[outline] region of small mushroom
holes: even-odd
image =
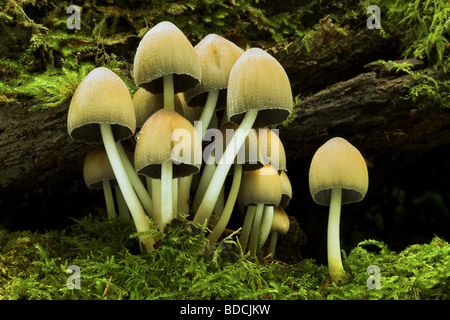
[[[275,252],[278,236],[280,234],[285,234],[288,232],[290,225],[289,217],[287,215],[283,207],[281,205],[274,208],[274,213],[273,220],[271,228],[271,237],[269,246],[268,255],[273,258],[275,256]]]
[[[328,262],[331,279],[335,282],[342,282],[345,276],[341,259],[339,229],[340,220],[341,204],[351,203],[361,201],[364,197],[368,188],[368,173],[366,163],[363,157],[359,151],[345,139],[336,137],[329,140],[318,149],[314,155],[310,166],[309,177],[309,186],[311,195],[314,201],[321,205],[329,206],[329,215],[327,237],[327,242]]]

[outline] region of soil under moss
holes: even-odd
[[[132,225],[121,219],[109,220],[89,216],[76,221],[72,226],[63,230],[41,233],[26,231],[11,232],[0,228],[0,299],[11,300],[47,300],[52,299],[75,300],[166,300],[214,300],[302,300],[347,299],[446,300],[450,299],[450,244],[437,236],[428,244],[415,244],[398,253],[392,251],[383,243],[371,240],[363,241],[348,254],[344,256],[344,265],[347,275],[346,282],[340,286],[329,282],[327,266],[319,265],[313,260],[305,259],[295,264],[288,264],[282,261],[264,259],[261,255],[257,261],[241,251],[234,234],[225,238],[214,247],[210,246],[205,238],[205,229],[186,221],[173,221],[163,234],[156,234],[158,240],[153,253],[149,254],[140,253]],[[67,273],[69,266],[77,266],[80,273]],[[378,266],[378,272],[374,274],[367,273],[370,266]]]

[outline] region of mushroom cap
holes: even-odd
[[[89,189],[102,189],[102,180],[114,180],[116,179],[105,149],[95,148],[89,151],[85,156],[83,168],[83,174],[84,180],[86,184]]]
[[[279,172],[286,170],[286,155],[284,147],[277,133],[267,128],[260,128],[256,130],[258,139],[258,144],[264,158],[265,163],[269,163]]]
[[[288,177],[288,176],[284,170],[280,172],[280,176],[282,187],[282,198],[280,204],[283,208],[287,207],[289,203],[292,198],[292,186]]]
[[[289,217],[287,215],[283,207],[281,206],[278,206],[274,207],[274,212],[271,230],[273,232],[277,232],[282,234],[286,234],[288,232],[290,225]]]
[[[120,77],[110,70],[104,67],[100,67],[91,71],[78,86],[71,100],[69,108],[67,122],[69,134],[74,140],[92,144],[102,144],[102,140],[99,123],[106,123],[111,125],[114,136],[116,140],[123,140],[133,135],[136,127],[136,122],[132,100],[127,87]]]
[[[277,171],[270,165],[266,164],[263,168],[250,171],[245,171],[242,177],[239,193],[240,201],[241,199],[243,205],[255,205],[259,203],[263,203],[269,205],[279,205],[281,198],[281,180]]]
[[[169,160],[174,162],[173,169],[173,178],[177,178],[187,176],[195,173],[199,171],[202,161],[202,151],[197,132],[191,123],[177,112],[165,109],[160,109],[151,116],[144,124],[139,133],[137,140],[135,151],[135,168],[138,173],[152,178],[161,179],[161,166],[164,162]],[[182,154],[175,152],[175,150],[183,150]],[[183,154],[185,150],[188,154]]]
[[[135,93],[132,100],[134,107],[136,119],[136,129],[140,129],[148,118],[154,113],[160,109],[164,108],[164,94],[153,94],[147,91],[143,88],[139,88]],[[174,97],[175,110],[182,115],[182,107],[180,99],[177,93]]]
[[[361,201],[364,197],[368,188],[368,173],[366,163],[360,152],[346,140],[340,137],[336,137],[329,140],[318,149],[314,155],[311,164],[309,174],[309,184],[311,195],[314,201],[319,204],[328,206],[330,204],[332,188],[342,188],[342,204]]]
[[[184,92],[200,83],[202,78],[200,62],[191,44],[184,34],[171,22],[165,21],[156,25],[147,32],[141,40],[138,46],[134,59],[134,79],[137,86],[145,88],[148,91],[155,94],[163,92],[163,76],[173,74],[174,84],[174,93]]]
[[[218,100],[216,104],[216,110],[223,109],[226,105],[226,99],[229,75],[234,64],[243,53],[245,51],[230,41],[216,34],[209,34],[200,41],[194,48],[200,61],[202,68],[202,82],[194,88],[187,91],[184,94],[186,102],[189,107],[204,107],[207,97],[209,91],[216,90],[220,90]]]
[[[240,124],[245,115],[248,110],[257,110],[258,114],[253,127],[261,128],[279,124],[284,122],[292,112],[293,104],[293,100],[291,88],[289,80],[285,71],[278,61],[269,54],[263,50],[258,48],[252,48],[243,53],[234,65],[230,73],[227,94],[227,115],[230,122]]]
[[[260,159],[261,154],[259,150],[258,140],[256,134],[254,130],[250,130],[245,140],[245,141],[234,160],[234,164],[242,164],[242,169],[246,171],[251,170],[255,170],[259,169],[263,167],[265,162]],[[221,126],[219,130],[220,130],[222,138],[222,150],[219,150],[220,156],[224,153],[227,146],[232,137],[239,126],[236,124],[228,122]],[[217,149],[216,149],[216,156],[218,156]],[[230,168],[230,174],[232,171]]]

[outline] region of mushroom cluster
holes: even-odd
[[[69,135],[75,140],[90,144],[94,148],[86,157],[84,175],[88,187],[103,188],[109,218],[117,217],[111,186],[115,188],[119,215],[132,219],[140,236],[140,241],[147,252],[152,252],[155,240],[149,231],[152,220],[160,232],[174,219],[188,219],[211,230],[207,237],[212,244],[218,241],[225,231],[232,214],[237,211],[244,215],[239,240],[241,247],[255,256],[270,236],[269,256],[274,256],[278,233],[287,233],[290,223],[285,210],[292,196],[292,189],[287,173],[285,150],[275,129],[268,129],[284,122],[292,112],[293,99],[288,76],[276,59],[260,48],[242,49],[223,37],[215,34],[206,35],[194,48],[183,33],[173,23],[164,21],[151,28],[140,41],[135,54],[133,76],[138,89],[132,98],[125,84],[113,71],[103,67],[93,69],[79,85],[71,100],[67,122]],[[339,205],[343,203],[361,200],[367,190],[367,178],[355,176],[367,174],[355,151],[339,140],[314,156],[310,174],[311,195],[316,202],[330,206],[330,219],[333,248],[329,257],[334,261],[332,271],[341,268],[337,254],[339,250],[338,237]],[[348,158],[355,158],[358,163],[346,168]],[[335,176],[323,177],[323,173],[335,170]],[[132,150],[125,150],[123,140],[132,146]],[[355,175],[355,169],[362,171]]]

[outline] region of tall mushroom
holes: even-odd
[[[134,134],[136,122],[131,96],[125,84],[117,75],[107,68],[101,67],[92,70],[78,86],[72,98],[69,108],[67,122],[69,134],[74,140],[92,144],[99,144],[103,143],[118,183],[126,201],[138,232],[144,232],[150,229],[145,212],[134,190],[121,159],[121,156],[115,142],[128,138]],[[153,250],[153,238],[149,236],[141,236],[140,239],[149,253]]]
[[[230,168],[249,131],[253,127],[259,128],[279,124],[285,121],[292,111],[293,103],[292,92],[287,74],[275,58],[260,48],[252,48],[243,53],[233,66],[229,79],[227,95],[227,108],[226,112],[230,122],[237,123],[239,127],[233,136],[221,158],[194,218],[195,222],[202,223],[210,217],[220,191]]]
[[[135,168],[138,173],[152,178],[161,180],[161,217],[153,216],[159,229],[162,230],[170,221],[175,216],[172,205],[172,179],[187,176],[198,172],[201,162],[201,145],[194,127],[189,121],[174,111],[162,109],[155,113],[145,122],[140,131],[135,150]]]
[[[343,281],[345,274],[342,264],[340,249],[339,224],[340,220],[341,204],[351,203],[361,201],[364,197],[368,188],[368,173],[365,161],[358,149],[357,149],[346,140],[340,137],[336,137],[329,140],[318,149],[314,155],[311,164],[309,174],[309,184],[311,196],[315,202],[321,205],[329,206],[329,215],[327,237],[327,242],[328,262],[331,279],[335,282],[339,282]]]

